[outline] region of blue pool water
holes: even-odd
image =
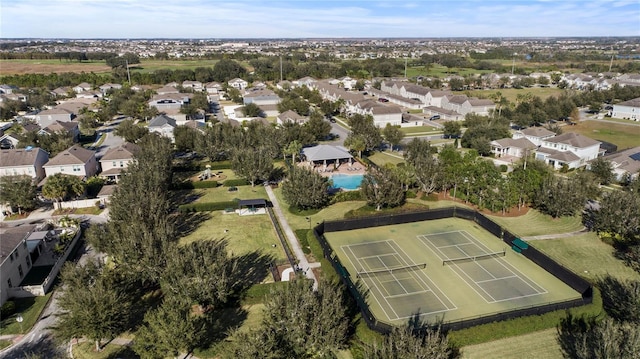
[[[333,182],[333,188],[341,188],[347,190],[354,190],[360,187],[361,183],[363,179],[363,175],[361,174],[354,175],[338,174],[334,174],[330,177]]]

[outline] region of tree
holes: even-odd
[[[249,332],[236,333],[237,339],[225,357],[242,359],[257,358],[324,358],[331,357],[338,350],[344,347],[348,338],[350,317],[347,312],[346,299],[342,285],[320,280],[317,291],[313,291],[313,283],[304,278],[300,278],[290,282],[285,286],[276,287],[266,296],[264,316],[258,328]]]
[[[577,185],[576,179],[568,180],[554,176],[547,179],[542,185],[534,199],[533,204],[538,210],[555,218],[563,216],[572,216],[576,215],[577,211],[582,208],[586,202],[587,197],[584,187]]]
[[[144,317],[144,324],[138,329],[133,349],[141,358],[146,359],[164,358],[168,355],[175,356],[181,353],[189,353],[199,344],[203,341],[206,333],[206,318],[204,314],[196,312],[190,304],[173,296],[165,297],[161,306],[146,313]]]
[[[366,145],[365,140],[362,136],[349,134],[349,135],[346,140],[345,138],[344,145],[347,146],[350,150],[355,151],[358,153],[358,157],[362,158],[362,151],[366,150]]]
[[[77,196],[85,192],[85,185],[79,177],[60,173],[55,174],[47,177],[47,180],[42,189],[42,195],[46,198],[55,200],[58,204],[70,197]]]
[[[606,276],[598,279],[596,283],[601,293],[607,293],[602,295],[603,308],[610,317],[619,322],[640,323],[640,281],[634,280],[619,280],[607,274]]]
[[[325,139],[331,132],[332,127],[330,123],[324,120],[319,112],[316,111],[311,113],[309,120],[303,124],[303,129],[313,137],[317,141],[321,141]]]
[[[185,126],[176,126],[173,131],[174,139],[174,143],[176,150],[181,152],[193,150],[196,148],[196,144],[201,133],[197,130],[191,127]]]
[[[445,138],[459,138],[461,134],[461,123],[458,121],[446,121],[443,123],[444,129],[443,134]]]
[[[396,207],[402,205],[405,200],[405,193],[401,182],[394,171],[383,167],[384,168],[376,169],[371,168],[364,176],[361,185],[361,190],[369,205],[374,206],[377,211],[385,207]]]
[[[253,187],[257,181],[268,179],[273,170],[273,159],[271,153],[263,147],[264,148],[248,148],[239,148],[234,151],[231,158],[232,169],[236,174],[250,182]]]
[[[61,273],[62,281],[64,288],[58,303],[62,311],[58,324],[55,328],[56,335],[64,339],[87,337],[95,342],[96,350],[102,350],[102,340],[110,340],[128,329],[131,301],[127,287],[118,282],[117,276],[107,268],[102,268],[97,261],[90,260],[83,266],[76,266],[71,263],[65,264]]]
[[[420,330],[415,329],[410,325],[403,327],[394,327],[390,333],[385,335],[381,343],[376,342],[366,345],[364,349],[364,357],[374,359],[394,359],[405,358],[428,359],[454,359],[460,357],[460,352],[448,339],[446,334],[438,326],[434,329],[428,328]]]
[[[121,122],[115,130],[115,134],[123,138],[126,142],[135,143],[137,142],[149,132],[147,128],[136,125],[132,119],[126,119]]]
[[[571,359],[586,359],[599,358],[603,359],[636,358],[640,352],[640,328],[637,324],[619,323],[610,318],[599,321],[592,317],[575,317],[568,311],[567,316],[561,320],[557,328],[557,338],[564,358]]]
[[[234,78],[242,78],[246,76],[247,70],[239,63],[233,60],[229,59],[222,59],[215,64],[213,68],[213,75],[215,80],[221,82],[226,82]]]
[[[242,111],[245,117],[262,117],[263,113],[261,108],[257,105],[254,103],[249,103],[245,105],[244,105],[242,109]]]
[[[0,201],[12,208],[18,208],[18,213],[22,214],[22,210],[30,210],[35,208],[36,188],[31,177],[26,175],[18,175],[14,176],[4,176],[0,177]]]
[[[613,171],[613,167],[611,163],[607,160],[601,157],[598,157],[590,162],[590,170],[595,176],[599,181],[599,183],[603,185],[607,185],[611,183],[615,178]]]
[[[302,144],[296,140],[294,140],[287,145],[283,151],[284,155],[291,155],[291,165],[295,167],[295,161],[296,155],[300,154],[300,152],[302,148]]]
[[[128,273],[132,278],[147,284],[156,285],[165,269],[168,248],[177,240],[175,217],[172,215],[174,206],[169,189],[172,181],[171,144],[168,139],[154,134],[146,136],[140,141],[140,150],[123,174],[117,188],[110,200],[109,220],[105,226],[92,226],[88,233],[89,242],[97,249],[109,255],[114,266]]]
[[[286,179],[282,184],[282,193],[285,199],[293,208],[304,209],[321,208],[327,205],[330,199],[329,192],[330,184],[328,178],[322,176],[316,172],[295,166],[292,166]]]
[[[443,173],[443,169],[441,163],[432,155],[431,154],[424,156],[420,156],[411,162],[411,164],[415,170],[414,171],[415,180],[420,188],[425,194],[429,194],[435,191],[440,184]]]
[[[628,245],[633,244],[640,240],[640,234],[638,230],[640,227],[640,197],[637,192],[625,191],[612,191],[602,197],[599,208],[592,208],[587,211],[584,216],[584,220],[590,229],[598,233],[601,238],[605,238],[613,241],[618,244]]]
[[[400,130],[400,126],[394,126],[388,123],[385,127],[382,132],[385,139],[390,145],[392,152],[394,147],[401,143],[405,136],[405,134]]]
[[[351,131],[348,137],[361,136],[365,143],[365,150],[370,151],[380,146],[382,139],[378,126],[376,127],[371,116],[364,116],[359,114],[355,114],[349,118],[348,122],[351,129]]]

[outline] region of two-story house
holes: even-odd
[[[98,163],[94,151],[86,149],[79,145],[75,145],[70,148],[61,152],[50,160],[43,166],[45,170],[46,176],[51,176],[58,173],[77,176],[86,179],[96,174],[98,170]]]
[[[32,263],[27,244],[27,239],[32,232],[36,229],[36,225],[29,225],[25,226],[0,228],[0,258],[0,305],[3,305],[9,298],[10,289],[19,286],[24,278],[32,267]]]
[[[610,113],[611,117],[623,119],[627,119],[635,121],[640,121],[640,97],[612,105],[614,106]]]
[[[43,166],[48,162],[49,156],[47,152],[38,147],[34,148],[29,147],[22,149],[8,149],[0,151],[0,176],[26,175],[32,177],[35,183],[38,183],[45,178],[45,171]]]
[[[140,147],[135,144],[126,142],[116,148],[110,148],[100,160],[101,172],[99,176],[105,178],[109,183],[118,182],[122,171],[127,168],[134,158],[140,151]]]
[[[173,143],[174,139],[173,131],[177,126],[176,120],[170,117],[165,114],[160,114],[162,115],[157,116],[149,122],[148,129],[151,133],[155,132],[164,137],[169,138]]]
[[[309,119],[306,117],[304,117],[291,110],[288,110],[284,112],[277,116],[276,120],[277,124],[281,125],[285,123],[292,123],[303,124]]]
[[[560,135],[543,140],[536,152],[535,158],[541,160],[557,169],[562,168],[564,164],[570,169],[585,166],[587,162],[594,159],[599,156],[604,154],[604,150],[600,150],[600,142],[579,134],[573,133],[565,133]]]
[[[228,84],[229,86],[237,89],[240,90],[246,89],[248,86],[248,82],[242,79],[238,78],[234,78],[234,79],[228,81]]]

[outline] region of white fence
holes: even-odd
[[[59,202],[60,209],[61,208],[80,208],[95,207],[97,203],[104,205],[108,203],[107,199],[105,198],[97,199],[99,198],[95,198],[93,199],[88,199],[71,201]]]

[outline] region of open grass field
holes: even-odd
[[[483,359],[487,358],[498,359],[510,359],[514,358],[525,359],[558,359],[562,358],[560,347],[556,339],[556,329],[547,329],[532,333],[488,342],[480,344],[463,347],[462,352],[462,358],[467,359]]]
[[[445,260],[471,256],[481,256],[506,250],[504,243],[471,221],[454,218],[336,232],[324,233],[327,239],[354,281],[359,277],[358,273],[410,266],[415,268],[391,273],[384,272],[360,278],[370,292],[366,302],[378,320],[393,324],[404,324],[415,312],[420,312],[425,320],[433,323],[442,317],[445,322],[471,318],[526,307],[579,298],[579,294],[553,276],[524,257],[508,249],[505,256],[493,256],[477,261],[458,262],[444,265]]]
[[[86,341],[73,346],[73,358],[82,359],[109,359],[113,358],[130,359],[138,358],[134,351],[128,347],[115,344],[108,344],[99,352],[95,351],[95,343],[92,341]]]
[[[459,92],[455,92],[461,94],[465,94],[476,97],[483,98],[489,98],[497,92],[499,92],[512,103],[516,103],[518,95],[529,93],[534,96],[540,97],[543,100],[551,96],[557,96],[561,94],[564,90],[553,87],[533,87],[531,88],[516,89],[510,88],[506,89],[484,90],[474,90]]]
[[[51,296],[53,292],[50,292],[46,295],[41,297],[14,299],[16,306],[16,314],[1,319],[0,326],[0,335],[11,334],[17,334],[21,333],[21,327],[23,333],[27,333],[36,322],[40,314]],[[22,325],[16,321],[17,313],[21,313],[23,320]]]
[[[567,233],[578,231],[583,228],[580,216],[555,218],[551,217],[533,209],[529,209],[525,215],[514,217],[487,216],[495,222],[508,229],[515,234],[524,237],[535,236],[548,234]]]
[[[111,67],[107,66],[104,61],[87,61],[82,63],[56,60],[0,60],[0,76],[12,75],[31,74],[67,73],[79,73],[83,72],[106,73],[111,72]]]
[[[231,201],[235,199],[260,199],[258,198],[268,199],[264,186],[258,185],[254,187],[248,186],[237,186],[235,191],[229,191],[229,187],[220,186],[215,188],[197,189],[192,191],[193,194],[200,197],[195,202],[214,202]]]
[[[195,241],[218,239],[226,239],[228,242],[228,250],[235,255],[242,255],[256,250],[266,255],[271,255],[279,262],[285,261],[286,257],[272,224],[267,214],[263,214],[240,216],[236,213],[224,214],[223,211],[211,211],[208,219],[201,224],[195,231],[180,239],[180,243],[187,243]]]
[[[397,152],[392,153],[386,152],[377,152],[368,158],[372,161],[372,162],[381,167],[385,166],[387,164],[397,165],[397,164],[405,162],[401,155]]]
[[[618,146],[618,150],[621,150],[634,147],[640,145],[640,126],[636,126],[614,123],[613,121],[609,122],[593,121],[582,121],[574,126],[564,126],[562,131],[569,132],[575,132],[594,139],[612,143]]]
[[[430,126],[417,126],[413,127],[407,127],[401,128],[401,131],[406,135],[424,134],[427,133],[442,133],[442,130],[440,130],[434,127]]]
[[[640,280],[640,275],[628,267],[621,261],[614,257],[614,249],[609,245],[601,241],[595,234],[591,232],[567,238],[530,241],[531,244],[572,271],[590,280],[609,274],[619,279],[629,279]]]

